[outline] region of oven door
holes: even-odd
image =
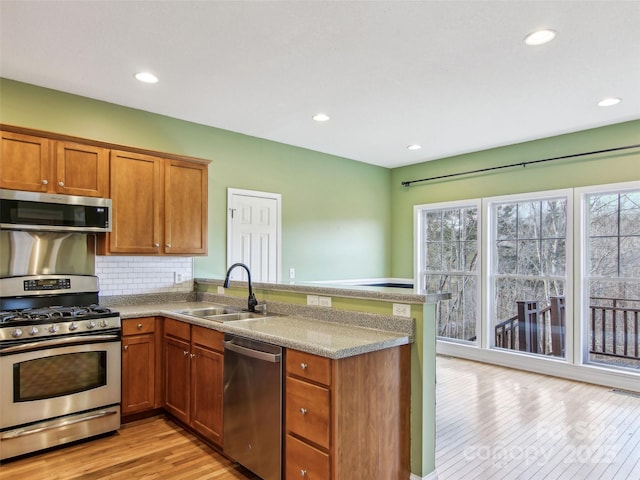
[[[121,387],[121,336],[117,333],[86,336],[61,337],[8,347],[2,350],[0,358],[0,430],[120,403]]]

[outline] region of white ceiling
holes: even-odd
[[[0,76],[203,124],[315,150],[381,166],[393,167],[640,118],[640,1],[201,1],[0,1]],[[552,44],[529,48],[521,41],[526,34],[543,27],[559,32]],[[161,80],[155,85],[139,84],[132,75],[139,70],[153,71]],[[621,104],[608,108],[596,107],[597,101],[607,96],[623,97]],[[310,118],[319,111],[331,115],[331,121],[320,124]],[[407,144],[422,144],[422,150],[408,151]]]

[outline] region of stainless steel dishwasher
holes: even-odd
[[[232,335],[226,333],[224,344],[224,453],[253,472],[264,480],[281,480],[282,444],[282,348],[277,346]]]

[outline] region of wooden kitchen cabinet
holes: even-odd
[[[410,468],[410,430],[408,405],[410,401],[409,346],[401,346],[336,360],[288,349],[286,353],[285,382],[285,471],[287,480],[302,478],[313,480],[344,480],[356,478],[380,478],[396,480],[409,478]]]
[[[207,254],[207,196],[208,174],[207,164],[170,159],[123,151],[111,150],[111,193],[113,204],[112,232],[100,237],[98,244],[98,254],[201,255]]]
[[[223,369],[223,333],[171,319],[165,319],[164,340],[165,404],[166,411],[190,427],[206,439],[222,447]]]
[[[150,411],[158,406],[156,391],[157,387],[156,348],[156,319],[152,317],[133,319],[127,319],[123,321],[122,334],[122,401],[121,405],[122,415]]]
[[[72,142],[52,140],[48,138],[2,130],[1,142],[0,188],[48,193],[98,197],[109,197],[109,149]]]

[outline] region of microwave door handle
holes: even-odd
[[[100,342],[108,342],[120,340],[120,336],[116,334],[108,334],[104,335],[77,336],[62,338],[56,338],[12,346],[1,349],[1,354],[18,353],[49,347],[55,347]]]

